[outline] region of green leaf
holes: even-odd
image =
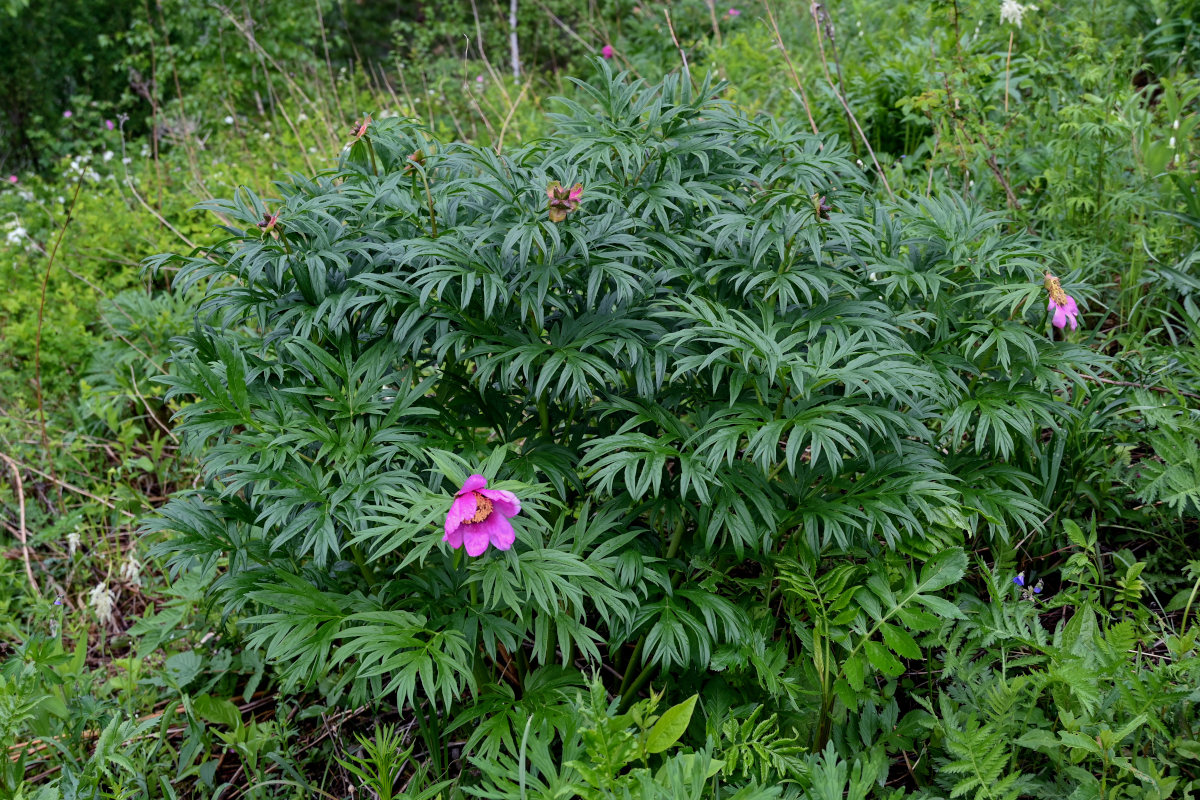
[[[670,708],[660,717],[651,729],[648,735],[646,750],[650,753],[660,753],[671,747],[682,737],[690,721],[698,696],[695,694],[681,703]]]
[[[1192,740],[1177,740],[1173,748],[1182,756],[1196,760],[1200,760],[1200,741]]]
[[[901,656],[912,659],[918,659],[922,657],[922,651],[910,634],[899,627],[883,623],[880,627],[883,638],[888,647]]]
[[[903,664],[893,656],[889,650],[877,642],[867,640],[864,644],[864,650],[871,664],[888,676],[896,677],[904,673]]]
[[[192,707],[196,714],[204,720],[235,729],[239,727],[242,723],[241,713],[236,705],[230,701],[222,698],[215,698],[208,694],[202,694],[192,699]]]
[[[856,654],[846,660],[843,667],[847,682],[854,691],[862,691],[865,685],[865,672],[863,660],[860,654]]]
[[[923,593],[936,591],[959,581],[965,574],[968,562],[966,554],[959,548],[951,548],[939,553],[927,562],[921,573],[919,590]]]

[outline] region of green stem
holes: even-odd
[[[637,642],[633,651],[626,664],[621,684],[618,691],[618,695],[622,697],[626,695],[634,669],[640,658],[645,642],[644,634]]]
[[[375,151],[370,136],[366,137],[366,143],[370,158],[373,173],[376,177],[379,174]]]
[[[1188,619],[1194,601],[1200,588],[1200,577],[1198,577],[1189,596],[1188,600],[1186,604],[1181,622],[1180,636],[1181,638],[1186,634]]]
[[[544,394],[537,402],[542,434],[547,441],[552,440],[552,431],[550,423],[549,410],[548,402]]]
[[[364,579],[367,583],[367,588],[375,585],[377,579],[373,571],[366,562],[361,552],[357,546],[351,546],[350,551],[354,562],[358,567]]]
[[[668,548],[665,555],[665,559],[670,559],[675,556],[680,546],[685,527],[685,519],[681,517],[676,527],[668,544]]]
[[[655,669],[655,665],[652,663],[646,665],[630,685],[626,694],[622,694],[619,709],[620,713],[625,713],[632,705],[637,693],[644,684],[648,681]]]
[[[629,677],[641,656],[645,642],[644,633],[639,639],[626,667],[619,692],[621,699],[621,709],[623,713],[632,703],[632,698],[636,697],[637,692],[650,676],[654,668],[653,664],[647,664],[634,680],[630,684]],[[669,560],[675,557],[679,549],[686,526],[686,520],[682,515],[673,532],[664,558]],[[674,573],[672,573],[672,589],[675,583]]]

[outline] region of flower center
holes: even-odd
[[[1065,292],[1061,287],[1059,280],[1048,272],[1045,275],[1044,284],[1052,302],[1056,305],[1063,306],[1067,305],[1067,296]]]
[[[473,517],[465,522],[468,524],[473,524],[482,522],[490,516],[493,510],[493,504],[491,500],[478,492],[473,492],[476,500],[476,511]]]

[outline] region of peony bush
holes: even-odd
[[[152,525],[175,572],[199,572],[211,583],[211,596],[274,668],[287,691],[319,692],[327,702],[409,708],[434,725],[472,727],[467,749],[492,754],[521,740],[523,726],[565,726],[555,715],[532,712],[596,675],[626,706],[649,684],[711,693],[730,685],[778,709],[821,750],[835,720],[857,712],[872,680],[894,681],[945,621],[958,618],[969,545],[1011,553],[1011,543],[1039,529],[1052,501],[1036,479],[1103,360],[1063,328],[1090,294],[1068,274],[1050,281],[1032,238],[954,197],[881,202],[840,141],[813,136],[797,121],[751,118],[720,100],[720,85],[677,75],[651,87],[597,60],[598,78],[553,116],[554,137],[505,152],[436,140],[410,121],[366,118],[334,171],[278,182],[276,199],[241,190],[233,199],[201,204],[221,217],[220,234],[194,254],[157,256],[151,267],[178,266],[177,288],[202,292],[192,332],[177,341],[169,384],[186,444],[204,469],[201,485],[172,499]]]

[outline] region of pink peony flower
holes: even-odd
[[[556,223],[565,220],[566,216],[578,208],[582,195],[583,189],[582,184],[577,183],[569,189],[564,187],[557,181],[552,181],[547,188],[549,216],[551,221]]]
[[[1059,280],[1050,273],[1046,271],[1044,284],[1049,295],[1048,310],[1053,311],[1052,323],[1056,328],[1063,329],[1069,323],[1072,330],[1077,329],[1079,311],[1075,299],[1063,290]]]
[[[602,47],[601,52],[602,57],[606,59],[613,59],[615,51],[611,44],[607,44]]]
[[[67,110],[63,112],[63,117],[66,118],[70,118],[73,116],[73,112],[71,110]]]
[[[737,17],[742,13],[739,9],[735,8],[730,8],[727,13],[731,17]]]
[[[520,501],[512,492],[486,489],[487,479],[474,473],[466,481],[456,496],[446,517],[443,541],[449,543],[452,549],[457,549],[465,544],[466,552],[472,557],[481,555],[490,544],[500,550],[510,550],[515,540],[515,533],[509,519],[520,512]]]
[[[110,131],[114,130],[114,122],[110,119],[106,119],[105,122],[106,129]]]
[[[14,184],[18,183],[19,178],[15,175],[10,175],[8,178],[8,182],[12,184]]]

